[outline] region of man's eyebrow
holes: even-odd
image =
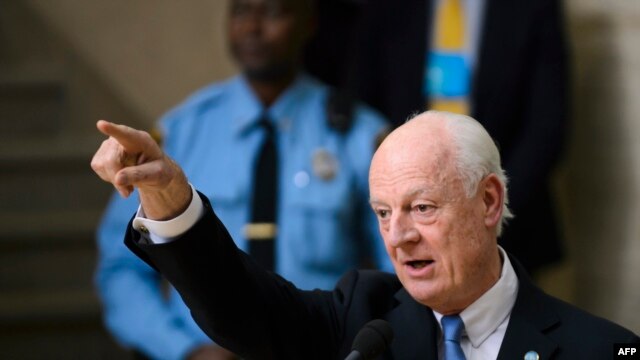
[[[412,198],[418,195],[424,194],[425,193],[429,193],[429,189],[425,188],[418,188],[407,192],[404,196],[403,194],[403,198],[408,199]],[[369,203],[373,205],[374,204],[386,204],[385,202],[374,197],[370,197],[369,199]]]
[[[429,191],[429,190],[425,188],[418,188],[408,192],[406,195],[406,197],[416,197],[414,196],[419,195],[430,192]]]

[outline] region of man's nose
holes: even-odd
[[[416,242],[420,239],[419,233],[415,227],[413,222],[410,216],[404,214],[400,214],[391,218],[391,222],[390,231],[390,245],[393,247],[399,247],[409,242]]]

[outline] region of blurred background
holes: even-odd
[[[197,0],[88,0],[0,0],[0,355],[8,359],[71,358],[95,359],[128,358],[130,354],[120,349],[103,328],[92,279],[96,257],[94,231],[112,189],[93,175],[88,163],[103,138],[94,130],[97,119],[107,119],[146,129],[152,128],[157,118],[197,88],[236,73],[223,41],[227,1]],[[570,302],[640,333],[640,115],[640,3],[636,0],[566,0],[565,8],[572,69],[572,113],[569,146],[554,181],[568,254],[565,261],[539,273],[536,280],[545,290]]]

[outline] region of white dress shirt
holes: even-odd
[[[459,314],[465,326],[460,343],[467,360],[485,360],[497,358],[509,321],[511,312],[516,300],[518,289],[518,279],[508,257],[503,249],[499,247],[500,254],[503,261],[501,275],[498,281],[476,301]],[[442,327],[440,321],[443,315],[433,311],[440,327],[438,346],[439,359],[443,360],[443,344]]]

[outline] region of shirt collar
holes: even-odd
[[[465,324],[465,330],[463,334],[467,335],[473,347],[478,348],[498,327],[511,313],[516,300],[518,289],[518,280],[514,270],[506,253],[499,245],[498,247],[503,260],[503,264],[500,278],[492,287],[479,298],[459,314]],[[439,325],[443,315],[435,311],[433,311]]]
[[[312,85],[313,80],[307,74],[299,74],[292,83],[277,99],[270,108],[265,109],[251,88],[245,76],[239,75],[232,80],[230,90],[231,94],[230,98],[232,109],[234,134],[238,135],[251,128],[260,118],[265,112],[273,122],[275,122],[280,129],[285,130],[291,126],[291,121],[296,116],[295,112],[299,107],[298,105],[301,99]]]

